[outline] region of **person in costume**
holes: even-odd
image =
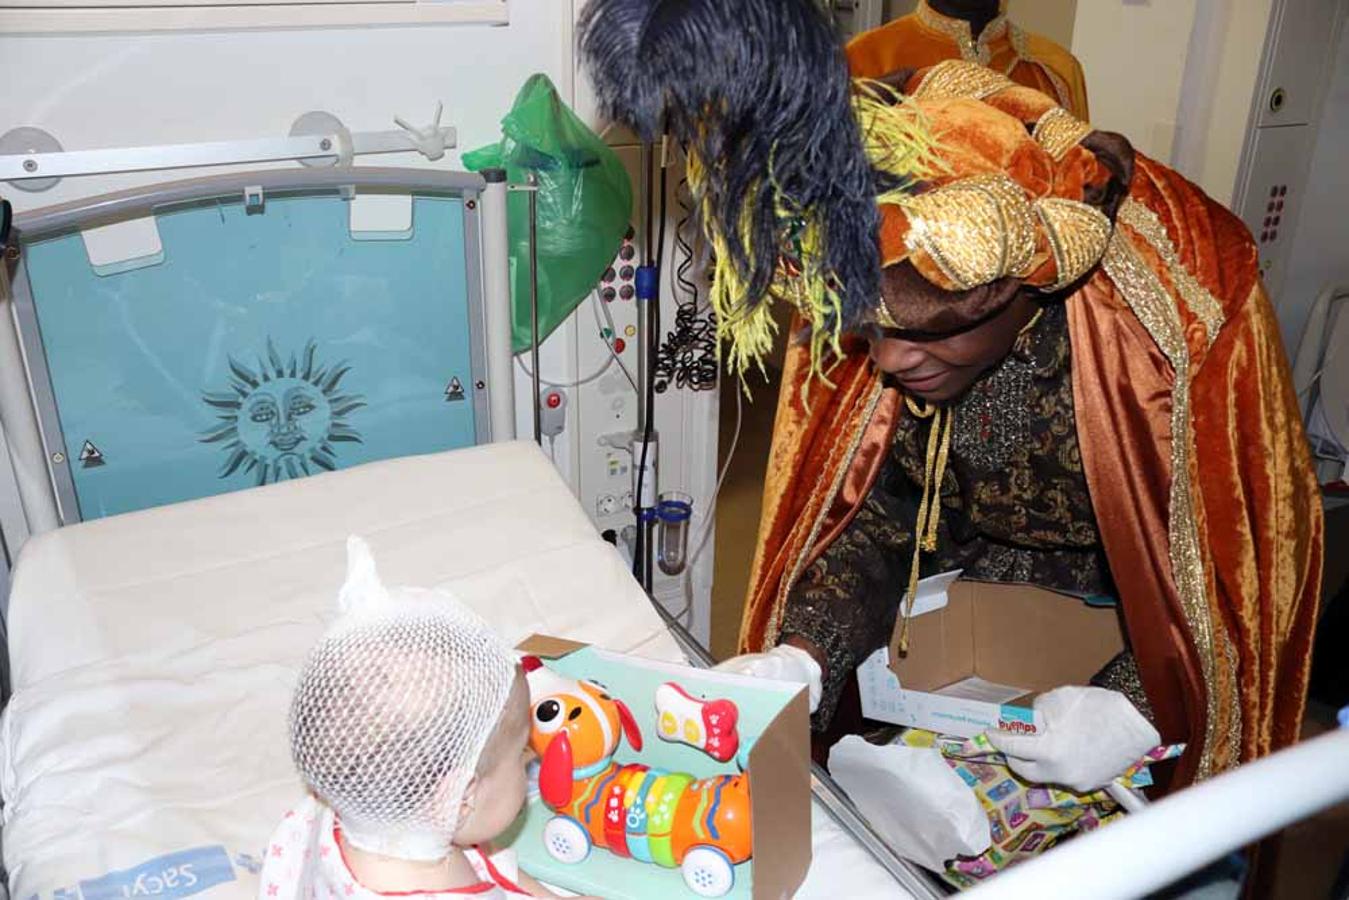
[[[1241,222],[1172,170],[1141,155],[1118,135],[1094,131],[1047,96],[973,63],[948,61],[911,75],[889,74],[904,98],[873,82],[849,83],[841,52],[827,49],[828,23],[809,0],[747,1],[730,15],[709,0],[592,0],[582,20],[582,47],[605,112],[651,138],[665,126],[688,147],[690,181],[715,258],[712,297],[734,369],[751,367],[773,341],[769,303],[793,301],[807,326],[789,351],[765,487],[763,518],[735,668],[811,681],[822,727],[845,679],[906,615],[918,576],[959,566],[971,577],[1022,582],[1118,597],[1130,650],[1104,677],[1114,688],[1065,706],[1054,743],[1021,742],[1010,763],[1033,779],[1067,783],[1074,760],[1054,759],[1065,742],[1099,765],[1071,778],[1101,785],[1120,773],[1101,740],[1142,741],[1148,718],[1164,743],[1188,745],[1166,787],[1183,786],[1296,740],[1303,705],[1321,566],[1321,506],[1272,310],[1258,277],[1254,244]],[[859,154],[870,162],[870,210],[855,205]]]
[[[854,78],[881,78],[902,69],[918,69],[953,58],[977,63],[1007,75],[1013,82],[1035,88],[1055,99],[1059,105],[1083,121],[1089,120],[1086,86],[1081,65],[1066,48],[1043,36],[1023,30],[1007,16],[1007,0],[920,0],[914,12],[854,37],[846,47],[848,63]]]

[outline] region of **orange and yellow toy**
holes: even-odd
[[[547,668],[537,657],[524,657],[523,664],[529,684],[532,714],[530,745],[540,757],[539,790],[544,804],[556,814],[543,828],[547,852],[557,860],[571,864],[584,860],[595,845],[621,856],[680,870],[687,886],[698,896],[721,897],[735,884],[732,866],[750,859],[752,852],[749,777],[743,773],[702,778],[638,764],[619,765],[612,759],[624,735],[634,750],[642,750],[642,736],[628,707],[595,682],[569,678]]]

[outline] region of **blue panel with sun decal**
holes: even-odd
[[[349,203],[333,195],[267,198],[264,211],[248,212],[241,203],[194,204],[160,212],[156,219],[163,253],[112,271],[95,271],[79,233],[34,242],[25,248],[24,265],[80,519],[92,519],[394,457],[458,448],[479,442],[483,423],[475,412],[474,383],[480,376],[477,295],[471,284],[464,199],[456,196],[414,197],[411,229],[374,238],[349,231]]]

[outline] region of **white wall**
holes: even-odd
[[[1141,3],[1125,3],[1120,0],[1082,0],[1078,4],[1071,49],[1084,68],[1093,125],[1101,129],[1119,132],[1129,138],[1138,150],[1165,163],[1170,158],[1191,29],[1197,0],[1145,0]]]
[[[1286,345],[1295,352],[1310,305],[1323,288],[1349,283],[1349,183],[1346,149],[1349,145],[1349,28],[1344,28],[1340,36],[1331,80],[1325,100],[1301,212],[1277,309]]]
[[[1125,134],[1141,152],[1175,167],[1220,202],[1230,203],[1273,0],[1079,0],[1071,48],[1085,69],[1093,125]]]
[[[1261,62],[1261,54],[1268,26],[1273,0],[1201,0],[1201,7],[1205,7],[1220,24],[1216,39],[1220,46],[1216,69],[1203,75],[1203,106],[1207,118],[1192,127],[1182,107],[1181,140],[1191,142],[1186,147],[1195,157],[1176,157],[1172,163],[1220,202],[1229,203],[1236,182],[1243,138],[1249,123],[1251,105]],[[1202,137],[1194,138],[1192,131],[1199,131]]]
[[[527,76],[539,70],[553,78],[565,99],[572,98],[570,5],[556,0],[513,0],[510,26],[440,26],[98,36],[0,36],[0,132],[19,125],[39,126],[53,133],[68,150],[285,135],[297,115],[318,108],[337,114],[352,131],[392,129],[395,113],[413,121],[429,119],[437,100],[445,100],[445,121],[460,128],[460,147],[472,148],[496,138],[498,121]],[[163,178],[160,174],[69,180],[50,191],[35,195],[5,190],[20,210]],[[380,164],[431,165],[413,154],[377,158]],[[455,168],[458,153],[432,165]]]

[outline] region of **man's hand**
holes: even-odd
[[[814,713],[820,703],[822,688],[822,668],[813,655],[800,647],[782,643],[766,652],[746,654],[730,658],[714,667],[715,670],[805,684],[808,689],[810,712]]]
[[[1121,693],[1094,687],[1063,686],[1037,697],[1033,705],[1045,722],[1044,734],[1024,735],[989,730],[986,735],[991,744],[1006,755],[1010,767],[1016,774],[1033,783],[1062,785],[1082,794],[1106,786],[1161,742],[1158,732]]]

